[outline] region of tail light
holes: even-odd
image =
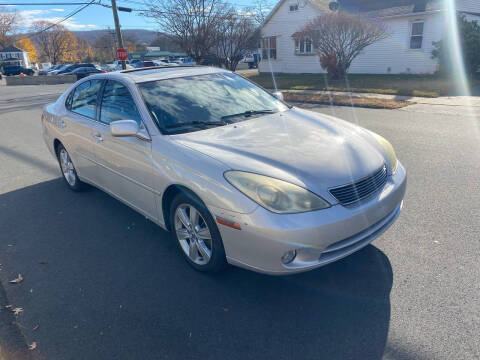
[[[44,123],[45,121],[45,117],[43,113],[41,116],[41,122]]]

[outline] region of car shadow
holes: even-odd
[[[0,195],[0,261],[3,265],[0,277],[11,303],[24,309],[18,321],[27,342],[37,341],[39,354],[45,358],[188,359],[381,359],[385,351],[390,319],[390,294],[393,276],[389,258],[374,246],[370,246],[342,260],[311,272],[283,277],[268,276],[232,267],[217,275],[207,275],[194,271],[185,262],[168,233],[118,201],[97,189],[76,194],[68,190],[60,178]],[[16,286],[5,285],[20,272],[25,280]]]

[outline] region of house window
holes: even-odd
[[[277,58],[277,54],[276,37],[267,37],[262,39],[262,58],[266,59],[268,58],[272,59],[276,59]]]
[[[416,21],[411,23],[411,28],[410,45],[410,49],[421,49],[422,47],[423,40],[424,22],[422,21]]]
[[[289,5],[289,10],[290,12],[294,12],[299,10],[299,5],[297,4],[291,4],[293,5]]]
[[[309,37],[301,40],[295,40],[295,53],[298,54],[312,54],[313,52],[313,46],[312,41]]]

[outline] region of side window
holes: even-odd
[[[71,102],[71,111],[90,118],[95,119],[96,110],[98,103],[98,94],[100,90],[102,82],[101,80],[90,80],[92,81],[87,81],[81,84],[75,89]]]
[[[416,21],[412,23],[411,24],[411,30],[410,45],[410,49],[421,49],[422,47],[423,38],[424,26],[424,22],[422,21]]]
[[[65,107],[69,110],[71,110],[72,103],[72,99],[75,91],[75,89],[71,91],[67,98],[65,103]]]
[[[121,120],[135,120],[140,126],[142,123],[141,116],[129,91],[126,86],[118,82],[109,80],[105,86],[101,106],[100,121],[106,124],[109,124],[114,121]]]

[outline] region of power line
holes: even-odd
[[[40,34],[56,26],[72,17],[90,5],[91,5],[97,0],[93,0],[76,9],[66,16],[57,22],[52,24],[41,30],[31,35],[30,35],[26,37],[31,38]]]
[[[21,2],[23,3],[0,3],[0,6],[6,6],[10,5],[21,6],[41,6],[60,5],[88,5],[91,3],[89,2],[57,2],[41,3],[37,2],[33,3],[25,2]]]

